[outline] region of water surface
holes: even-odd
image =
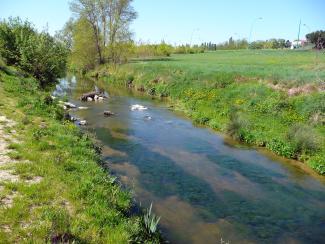
[[[73,112],[77,116],[88,121],[88,128],[92,129],[103,146],[103,156],[111,172],[117,175],[123,184],[132,190],[137,201],[145,207],[153,203],[155,213],[161,216],[160,226],[165,237],[173,243],[220,243],[220,239],[234,243],[325,243],[325,181],[321,178],[306,172],[297,164],[255,150],[226,144],[224,138],[209,129],[195,127],[190,120],[169,110],[167,104],[143,98],[126,91],[109,88],[99,83],[95,84],[89,81],[72,79],[62,81],[57,90],[59,94],[65,93],[71,101],[81,106],[86,106],[90,109]],[[83,93],[93,90],[95,86],[107,91],[109,98],[102,102],[79,102],[78,97]],[[144,111],[130,111],[130,105],[140,104],[149,108]],[[117,114],[113,117],[103,117],[103,110],[109,110]]]

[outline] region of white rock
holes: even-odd
[[[104,97],[100,96],[99,95],[98,100],[104,100]]]
[[[83,107],[81,106],[77,108],[80,110],[85,110],[89,108],[87,107]]]
[[[94,98],[94,100],[98,100],[99,96],[98,98],[98,95],[95,95]]]
[[[77,123],[80,125],[86,125],[87,123],[87,121],[85,120],[81,120]]]
[[[64,105],[69,108],[76,108],[77,106],[72,103],[68,102],[65,102]]]
[[[140,111],[149,109],[146,107],[142,105],[136,104],[134,105],[132,105],[131,108],[132,111],[139,110]]]
[[[90,97],[87,97],[87,101],[92,101],[94,100]]]

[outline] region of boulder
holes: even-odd
[[[87,101],[93,101],[93,98],[91,97],[87,97]]]

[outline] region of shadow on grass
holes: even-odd
[[[133,59],[129,61],[131,63],[146,62],[163,61],[171,61],[175,60],[169,57],[159,57],[155,58],[149,57],[147,58],[139,58]]]

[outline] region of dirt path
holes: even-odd
[[[13,174],[12,170],[8,169],[11,165],[15,163],[8,155],[12,150],[8,148],[11,142],[16,140],[8,132],[16,123],[13,121],[8,119],[4,116],[0,116],[0,195],[0,207],[4,207],[9,208],[13,205],[13,201],[17,194],[16,192],[11,192],[7,195],[3,195],[4,188],[3,184],[7,182],[15,182],[19,181],[19,176],[14,174]],[[15,132],[14,130],[10,132]]]
[[[4,116],[0,115],[0,208],[4,207],[9,208],[13,205],[14,198],[18,196],[18,192],[11,192],[8,194],[4,194],[5,187],[4,185],[9,182],[23,182],[27,184],[39,183],[41,181],[41,177],[36,177],[33,179],[26,181],[21,180],[19,176],[14,173],[14,165],[18,163],[26,163],[26,161],[19,161],[11,159],[9,154],[15,151],[9,148],[11,143],[18,143],[17,139],[13,136],[17,133],[13,128],[17,123],[11,120]]]

